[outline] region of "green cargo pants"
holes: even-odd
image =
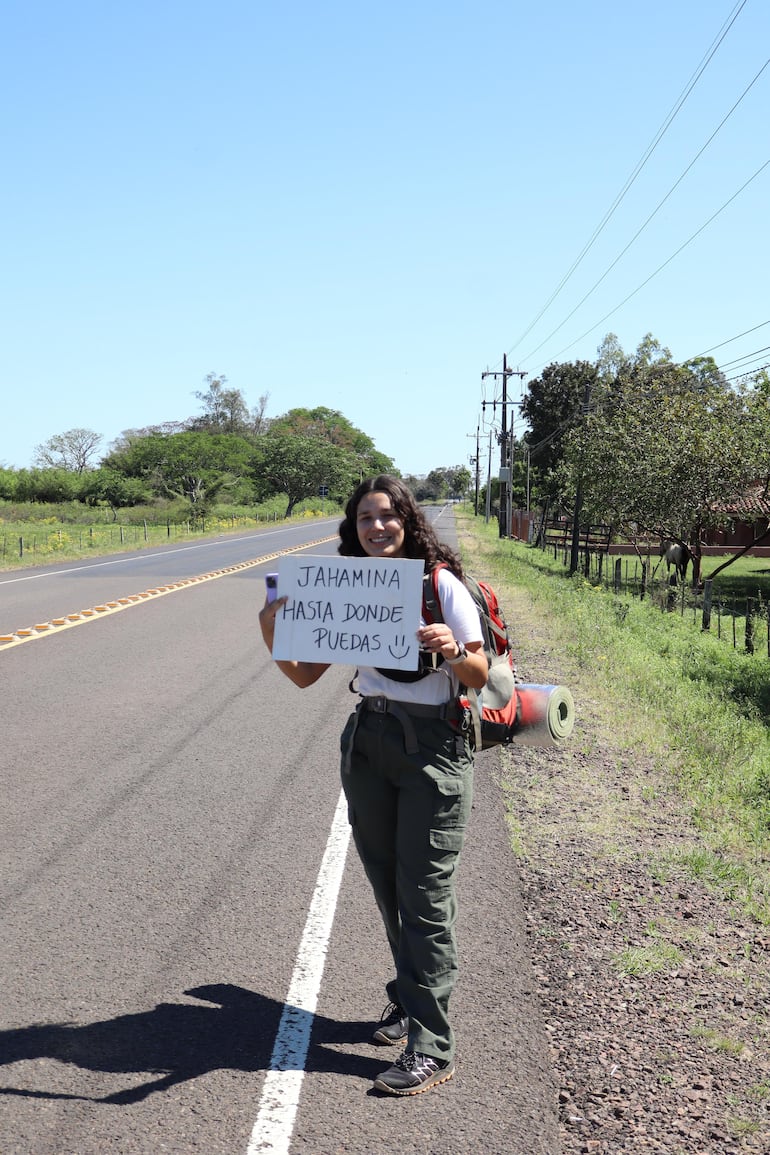
[[[449,706],[454,718],[435,716],[438,708],[426,707],[421,717],[399,711],[399,704],[378,698],[364,699],[342,733],[342,784],[346,795],[353,837],[382,916],[396,968],[396,979],[387,986],[388,997],[401,1004],[410,1020],[408,1048],[442,1059],[452,1059],[455,1039],[448,1020],[448,1006],[458,969],[455,937],[456,903],[454,876],[472,804],[473,755],[466,718],[464,730],[455,705]]]

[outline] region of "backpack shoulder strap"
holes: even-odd
[[[423,585],[423,616],[426,622],[431,624],[444,622],[438,589],[440,568],[450,568],[442,562],[432,569],[430,573],[425,575]],[[476,750],[482,750],[481,717],[480,693],[467,687],[462,687],[462,700],[470,710],[474,732]]]
[[[439,562],[429,573],[424,576],[423,583],[423,616],[427,624],[444,623],[444,618],[438,590],[439,578],[439,571],[443,568],[448,568],[444,562]]]

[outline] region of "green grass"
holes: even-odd
[[[631,946],[626,948],[613,959],[613,964],[620,973],[636,977],[642,977],[668,969],[675,969],[681,964],[683,957],[682,953],[676,946],[655,939],[645,946]]]
[[[738,598],[761,595],[765,601],[770,599],[770,558],[745,555],[735,561],[714,579],[714,593],[724,597],[734,596]],[[703,580],[707,579],[714,570],[725,561],[726,557],[709,556],[702,559],[701,576]]]
[[[202,523],[191,524],[182,508],[173,506],[160,510],[155,507],[139,507],[119,511],[119,519],[114,521],[109,510],[92,509],[76,502],[59,505],[19,505],[0,501],[0,571],[118,553],[224,534],[264,528],[277,523],[285,523],[286,497],[280,497],[255,508],[215,507]],[[334,511],[328,502],[325,509],[319,499],[300,504],[295,509],[291,519],[321,517]]]
[[[701,1025],[697,1025],[690,1030],[693,1037],[701,1039],[712,1050],[735,1056],[739,1056],[745,1049],[745,1044],[740,1040],[726,1036],[711,1028]]]
[[[746,654],[712,633],[705,634],[690,617],[663,613],[649,601],[620,596],[577,575],[570,578],[558,560],[522,543],[498,539],[496,526],[479,519],[462,519],[462,526],[471,533],[471,543],[465,551],[468,569],[496,583],[505,605],[504,587],[522,589],[559,639],[566,669],[574,669],[580,682],[605,704],[613,719],[613,740],[628,751],[641,750],[670,776],[694,816],[706,853],[702,875],[711,884],[722,888],[756,918],[770,924],[770,660],[764,653]],[[686,865],[695,873],[695,860]]]

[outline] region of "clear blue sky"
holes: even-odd
[[[258,0],[135,0],[129,5],[10,0],[3,8],[3,139],[0,465],[29,466],[36,445],[74,426],[97,430],[107,446],[124,430],[192,416],[207,372],[224,374],[252,405],[267,392],[269,417],[301,405],[338,408],[406,473],[468,462],[481,412],[483,371],[501,368],[503,354],[532,378],[552,360],[593,359],[609,330],[632,352],[649,330],[681,360],[730,340],[713,354],[721,366],[770,345],[770,324],[733,342],[732,338],[769,320],[770,166],[644,287],[634,292],[770,159],[770,67],[741,95],[767,61],[770,27],[768,0],[565,0],[395,0],[379,5],[341,0],[267,4]],[[609,220],[553,301],[548,302],[587,245],[734,15],[734,22]],[[585,302],[579,304],[644,224],[739,100],[738,106],[645,229]]]

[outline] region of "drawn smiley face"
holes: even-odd
[[[388,651],[393,658],[398,661],[403,660],[408,654],[411,647],[408,639],[406,635],[397,635],[388,647]]]

